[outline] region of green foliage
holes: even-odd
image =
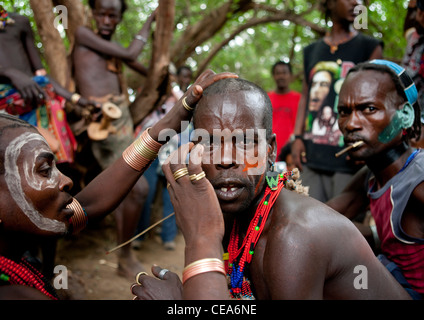
[[[320,37],[308,27],[297,25],[288,21],[279,21],[256,26],[242,32],[229,42],[211,61],[208,67],[217,72],[230,71],[238,73],[241,77],[254,81],[267,90],[271,90],[274,86],[270,73],[270,69],[274,61],[291,59],[296,80],[293,84],[293,88],[297,90],[301,89],[303,59],[302,50],[305,46]],[[368,16],[368,29],[361,31],[383,40],[385,44],[384,54],[386,58],[398,61],[402,58],[406,44],[403,35],[403,22],[406,12],[408,0],[371,0],[367,10]],[[128,8],[123,20],[116,33],[115,40],[125,46],[128,45],[148,17],[158,5],[158,1],[144,0],[127,0]],[[188,25],[193,24],[203,18],[204,14],[229,1],[225,0],[176,0],[176,8],[174,41],[179,41],[183,32]],[[248,21],[254,15],[252,10],[229,17],[228,22],[220,32],[197,48],[193,54],[186,62],[196,71],[198,67],[207,56],[210,49],[230,35],[237,28]],[[304,0],[257,0],[255,2],[281,10],[288,10],[301,15],[311,6],[311,2]],[[28,16],[33,21],[29,1],[15,0],[14,5],[18,12]],[[324,27],[326,25],[321,13],[315,10],[303,17],[309,21]],[[147,49],[140,57],[141,63],[148,65],[151,47],[148,45]],[[269,12],[261,11],[256,16],[267,16]],[[240,1],[232,1],[232,6],[237,6]],[[37,36],[38,47],[42,49],[41,42]],[[5,7],[9,6],[6,0]],[[32,22],[35,31],[35,23]]]

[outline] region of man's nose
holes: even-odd
[[[215,164],[220,168],[228,168],[233,167],[237,165],[237,158],[235,153],[236,149],[233,144],[232,142],[223,142],[221,146],[221,152],[217,154],[221,155],[220,156],[220,159],[214,159],[216,160]]]
[[[361,127],[361,118],[358,112],[357,111],[353,111],[349,116],[346,121],[344,126],[346,130],[350,131],[354,131],[360,129]]]

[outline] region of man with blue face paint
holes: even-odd
[[[417,101],[418,95],[415,85],[403,68],[392,62],[384,60],[374,60],[351,69],[341,89],[338,107],[340,129],[343,133],[346,145],[350,146],[349,155],[352,159],[365,162],[366,166],[355,175],[351,182],[340,195],[326,202],[334,209],[352,219],[357,215],[369,208],[375,221],[375,228],[370,228],[362,232],[373,246],[379,245],[379,259],[405,288],[414,299],[422,299],[424,295],[424,209],[424,155],[421,150],[410,147],[410,140],[420,136],[421,132],[420,115],[420,108]]]

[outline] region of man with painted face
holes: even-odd
[[[424,156],[420,149],[411,148],[409,140],[420,136],[420,108],[417,101],[418,95],[414,84],[403,68],[396,64],[385,60],[374,60],[369,63],[359,65],[351,70],[342,87],[338,106],[339,118],[339,125],[348,146],[359,145],[350,149],[349,156],[356,160],[365,161],[366,166],[358,172],[350,183],[341,194],[326,203],[351,219],[369,206],[377,228],[365,233],[372,245],[380,244],[381,253],[378,257],[397,278],[400,283],[409,291],[413,298],[422,299],[424,292],[424,218],[423,214],[424,204]]]
[[[36,128],[13,116],[0,114],[0,299],[29,299],[58,298],[49,281],[26,260],[22,258],[24,253],[31,246],[41,240],[47,241],[69,233],[75,234],[85,228],[88,223],[102,218],[114,210],[125,197],[156,157],[164,141],[158,142],[161,131],[171,129],[175,132],[181,132],[181,121],[189,121],[192,116],[192,109],[184,107],[180,99],[167,114],[132,143],[115,162],[101,173],[73,198],[69,193],[73,182],[57,169],[54,154]],[[226,77],[236,77],[230,73],[217,74],[207,69],[184,95],[184,103],[192,105],[198,101],[204,89],[214,82]]]
[[[127,7],[124,0],[90,0],[89,2],[97,28],[97,33],[84,26],[78,28],[75,35],[75,46],[72,53],[74,72],[77,90],[82,97],[87,97],[101,104],[110,102],[118,106],[122,113],[120,118],[112,121],[112,125],[116,130],[115,134],[109,134],[105,139],[85,141],[91,146],[92,154],[102,170],[104,170],[119,158],[125,148],[132,142],[134,135],[133,123],[129,109],[129,103],[127,89],[123,81],[123,75],[122,64],[124,63],[140,74],[146,74],[147,70],[137,59],[148,39],[155,13],[150,16],[128,47],[123,47],[112,41],[112,37]],[[144,203],[148,193],[148,185],[146,179],[142,177],[128,196],[117,209],[115,213],[117,228],[117,236],[119,244],[133,237]],[[125,246],[119,254],[118,271],[120,275],[132,277],[141,267],[131,250],[131,246]]]
[[[317,200],[289,189],[294,185],[297,192],[302,186],[292,182],[292,171],[278,176],[271,169],[276,156],[275,134],[272,134],[272,106],[266,92],[250,82],[240,79],[223,79],[208,87],[196,107],[193,117],[195,132],[193,139],[196,143],[182,146],[180,152],[175,152],[163,166],[178,223],[183,233],[186,243],[182,298],[194,296],[198,299],[303,299],[408,299],[408,295],[378,260],[362,235],[349,220]],[[159,267],[153,267],[153,274],[162,277],[163,281],[144,275],[137,279],[141,285],[132,285],[132,291],[138,299],[169,299],[182,297],[169,288],[178,288],[180,284],[175,274]],[[358,274],[367,272],[366,291],[359,283]],[[231,280],[228,293],[226,277]],[[190,161],[185,165],[188,152]],[[195,138],[202,136],[200,142]]]

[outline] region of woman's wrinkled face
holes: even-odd
[[[73,211],[65,207],[72,201],[72,197],[66,192],[72,187],[72,181],[61,173],[56,167],[54,155],[43,137],[36,131],[20,129],[6,130],[10,138],[10,142],[5,150],[4,163],[4,180],[13,203],[7,204],[18,208],[14,211],[22,213],[13,217],[3,217],[6,224],[11,225],[7,222],[14,221],[13,226],[31,233],[63,234],[67,231],[69,219],[73,216]],[[27,218],[17,219],[23,215]]]

